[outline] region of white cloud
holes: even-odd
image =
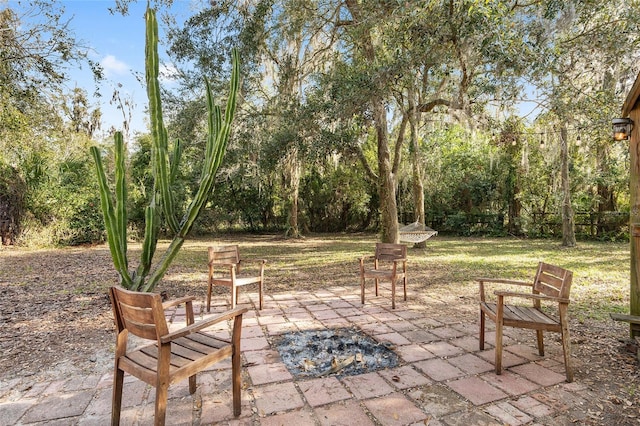
[[[125,63],[119,60],[113,55],[108,55],[102,59],[101,64],[104,70],[106,76],[117,75],[123,75],[127,73],[130,67]]]

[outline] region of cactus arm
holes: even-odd
[[[203,170],[203,174],[205,174],[209,171],[209,167],[213,165],[212,159],[214,156],[215,143],[213,143],[220,131],[222,119],[221,111],[219,106],[215,105],[209,81],[205,77],[207,107],[209,112],[208,123],[208,138],[205,153],[205,160]]]
[[[154,174],[157,187],[157,192],[159,196],[166,221],[170,229],[175,233],[179,227],[176,219],[173,198],[171,191],[170,173],[168,171],[167,160],[166,137],[166,128],[162,131],[164,142],[156,142],[154,139]]]
[[[117,230],[117,222],[112,203],[110,199],[110,192],[100,154],[97,147],[91,147],[91,152],[94,158],[100,191],[101,204],[107,235],[108,243],[114,265],[121,278],[121,284],[129,289],[132,283],[126,265],[126,253],[122,251],[122,246],[119,241],[120,234]]]
[[[232,51],[232,71],[230,85],[230,95],[227,101],[227,106],[225,110],[225,123],[230,125],[234,117],[237,103],[236,100],[236,96],[240,86],[240,63],[238,50],[234,48]]]
[[[125,254],[123,267],[128,271],[128,264],[126,255],[127,251],[127,214],[126,207],[127,193],[125,176],[126,174],[125,159],[126,155],[124,147],[123,136],[121,132],[116,132],[114,136],[115,158],[115,211],[116,227],[115,231],[119,234],[117,241],[120,245],[121,252]]]
[[[159,57],[157,48],[158,40],[158,27],[155,10],[148,8],[145,15],[146,23],[146,80],[149,103],[150,119],[154,153],[154,174],[159,186],[161,201],[167,223],[173,232],[178,232],[179,226],[175,216],[173,199],[170,189],[170,180],[168,168],[168,152],[167,133],[163,123],[160,89],[158,77],[159,73]]]
[[[217,140],[214,161],[214,172],[217,170],[222,161],[231,131],[231,127],[237,103],[237,94],[239,90],[240,83],[240,70],[239,55],[237,49],[232,49],[232,71],[230,85],[229,96],[225,110],[224,122],[222,124],[219,131],[215,136]]]
[[[208,136],[207,147],[207,152],[211,152],[211,155],[206,155],[208,162],[204,165],[199,188],[188,208],[182,223],[179,236],[185,237],[189,232],[208,197],[212,189],[215,179],[215,175],[220,165],[226,149],[230,133],[231,125],[233,119],[239,86],[239,76],[240,72],[237,51],[233,51],[232,71],[229,94],[225,115],[224,122],[221,122],[220,112],[220,108],[212,108],[213,102],[213,97],[209,86],[207,83],[207,101],[209,108],[209,126],[210,132]],[[217,130],[215,133],[210,130]]]
[[[170,265],[175,258],[183,244],[185,240],[183,237],[175,236],[167,249],[164,253],[160,261],[142,289],[140,290],[146,292],[152,291],[162,278]]]
[[[155,203],[155,199],[152,199],[151,204],[145,208],[145,229],[141,255],[140,259],[140,263],[137,270],[135,282],[137,287],[139,287],[144,279],[149,273],[156,248],[158,227],[158,218]]]
[[[173,154],[171,159],[170,168],[170,184],[174,184],[177,174],[179,170],[179,166],[182,156],[183,148],[180,139],[177,139],[174,145]]]

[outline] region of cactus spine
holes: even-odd
[[[115,267],[121,277],[121,285],[129,289],[141,291],[152,291],[162,278],[190,232],[213,187],[216,173],[222,161],[230,134],[232,121],[234,116],[240,75],[237,50],[232,51],[232,68],[229,95],[223,117],[220,107],[215,105],[209,82],[205,80],[208,111],[208,134],[199,187],[180,222],[170,188],[175,178],[181,157],[182,147],[180,141],[176,141],[171,159],[169,155],[167,132],[163,123],[159,81],[158,34],[158,26],[154,9],[148,8],[146,14],[146,77],[152,140],[152,166],[154,181],[153,195],[145,211],[145,230],[140,263],[135,271],[129,271],[127,256],[126,168],[125,163],[126,154],[121,132],[117,132],[114,137],[115,161],[115,192],[111,193],[99,150],[95,147],[91,148],[98,177],[102,208],[110,251]],[[152,262],[156,247],[160,219],[158,209],[162,209],[168,228],[174,235],[172,242],[152,271]]]

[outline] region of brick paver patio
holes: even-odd
[[[369,296],[364,306],[360,304],[359,286],[267,295],[264,310],[256,311],[252,306],[258,294],[242,293],[241,302],[251,297],[252,303],[243,323],[243,360],[242,415],[236,419],[232,416],[229,363],[224,362],[198,376],[198,391],[189,396],[187,381],[171,386],[169,395],[167,425],[231,424],[236,425],[475,425],[570,424],[588,396],[588,390],[577,381],[571,384],[565,382],[561,348],[558,343],[549,339],[546,358],[537,357],[533,336],[513,334],[505,340],[504,373],[497,377],[493,370],[493,348],[489,341],[484,352],[478,351],[476,316],[469,315],[456,317],[445,311],[439,312],[422,303],[419,295],[409,293],[408,302],[399,301],[392,311],[387,289],[382,288],[380,297]],[[0,381],[0,425],[52,424],[57,425],[105,425],[110,423],[112,374],[109,370],[100,375],[65,378],[57,381],[32,383],[30,377]],[[273,344],[274,336],[288,332],[355,325],[375,339],[392,347],[399,356],[399,366],[355,376],[296,379],[288,372]],[[144,425],[153,423],[154,389],[128,376],[124,386],[122,425]],[[179,328],[184,318],[179,308],[169,313],[173,328]],[[228,308],[226,299],[217,298],[210,315]],[[531,346],[517,343],[518,337],[531,342]],[[201,301],[195,308],[204,311]]]

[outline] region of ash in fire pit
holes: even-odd
[[[389,347],[374,340],[359,330],[352,328],[342,329],[317,330],[289,333],[281,336],[276,343],[277,348],[288,370],[296,377],[319,377],[331,375],[343,376],[360,374],[396,366],[399,358]]]

